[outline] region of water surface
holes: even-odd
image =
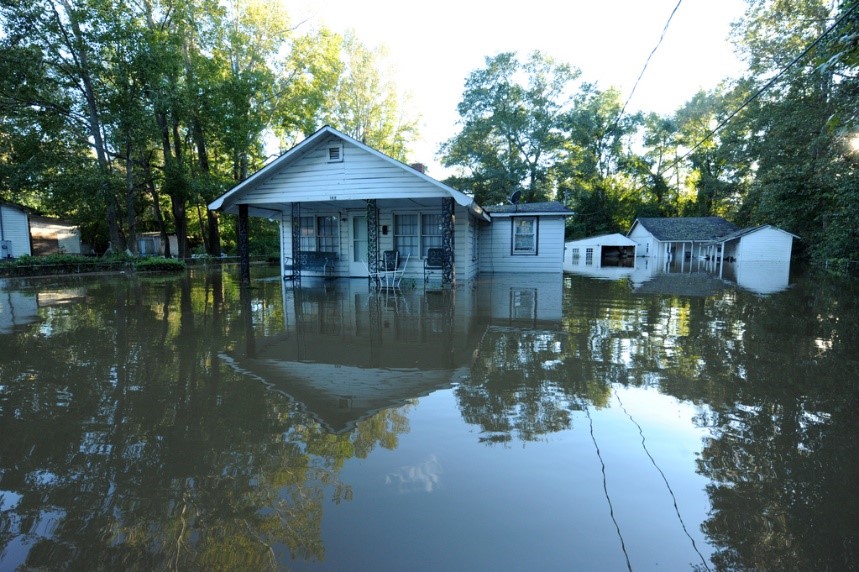
[[[671,277],[491,276],[450,293],[408,288],[401,293],[376,293],[359,279],[285,287],[268,269],[256,268],[251,289],[241,290],[234,270],[194,270],[182,277],[124,276],[7,281],[0,286],[0,569],[82,569],[509,570],[620,570],[849,569],[857,567],[857,411],[859,407],[859,295],[855,282],[800,276],[787,288],[742,288],[737,281]]]

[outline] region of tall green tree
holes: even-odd
[[[748,109],[741,119],[747,127],[748,143],[744,145],[746,162],[755,166],[754,177],[738,214],[738,220],[744,224],[776,224],[799,235],[813,258],[859,258],[859,193],[856,186],[857,162],[847,143],[848,135],[858,128],[855,102],[859,87],[855,46],[851,47],[857,23],[854,5],[839,7],[821,0],[805,0],[789,3],[758,0],[750,2],[745,16],[735,27],[735,40],[748,62],[752,82],[759,85],[767,78],[782,74]],[[806,55],[793,62],[807,47],[812,47]]]
[[[417,119],[409,115],[405,98],[399,94],[396,86],[383,66],[387,54],[383,48],[369,49],[351,31],[342,38],[341,58],[342,64],[337,84],[328,105],[323,108],[324,122],[333,126],[368,145],[402,161],[407,159],[409,145],[417,134]]]
[[[515,53],[509,52],[486,58],[486,66],[471,73],[466,80],[462,100],[458,105],[461,131],[442,145],[440,152],[444,166],[461,168],[465,175],[457,182],[471,189],[477,201],[486,204],[502,203],[513,191],[520,191],[526,203],[555,197],[554,179],[550,171],[563,153],[564,143],[563,121],[573,104],[573,85],[581,72],[567,64],[559,63],[538,51],[521,61]]]

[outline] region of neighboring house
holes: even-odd
[[[28,213],[24,207],[10,203],[0,202],[0,258],[16,258],[27,255],[31,255],[30,233]]]
[[[718,238],[736,231],[737,227],[721,217],[693,217],[659,218],[642,217],[635,221],[626,236],[638,244],[637,255],[661,258],[684,258],[704,256],[714,254],[714,241]]]
[[[424,281],[424,260],[430,248],[444,250],[440,281],[445,285],[474,278],[479,271],[562,272],[564,218],[572,213],[554,202],[540,206],[519,205],[520,212],[483,210],[472,198],[330,127],[325,126],[210,204],[209,209],[239,214],[239,229],[248,216],[261,216],[280,222],[281,257],[283,277],[313,275],[365,277],[380,270],[384,251],[398,250],[405,277]]]
[[[578,266],[594,266],[599,267],[620,265],[622,261],[634,259],[636,255],[636,242],[619,233],[612,233],[566,242],[564,256],[564,270],[569,270]]]
[[[31,243],[33,255],[39,256],[59,253],[72,254],[82,254],[79,228],[69,221],[30,214],[29,218]]]
[[[564,249],[563,239],[566,218],[574,214],[559,202],[544,202],[509,205],[487,206],[485,210],[491,218],[491,224],[482,226],[478,239],[480,244],[479,253],[480,263],[479,268],[481,272],[509,272],[558,273],[562,272]]]
[[[642,218],[634,222],[627,236],[638,244],[637,254],[665,260],[709,257],[722,260],[771,261],[781,261],[790,259],[794,235],[768,225],[759,227],[740,229],[721,217]]]

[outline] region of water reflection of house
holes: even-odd
[[[30,290],[17,290],[10,288],[8,283],[2,283],[0,290],[0,334],[9,333],[18,327],[24,326],[39,321],[39,308],[52,307],[80,301],[86,298],[83,289],[73,288],[61,289],[43,288],[38,291]]]
[[[496,275],[493,280],[479,281],[474,288],[438,291],[414,289],[398,294],[388,294],[370,289],[365,280],[338,281],[328,288],[283,288],[284,326],[282,332],[254,338],[245,349],[226,356],[236,369],[290,397],[332,432],[351,431],[357,422],[387,408],[396,407],[440,389],[450,387],[468,376],[475,355],[487,329],[495,325],[532,330],[537,325],[559,325],[561,317],[562,280],[556,275],[553,280],[525,280],[521,277]]]
[[[649,294],[653,293],[692,296],[709,296],[736,285],[748,291],[760,294],[771,294],[785,290],[789,287],[790,261],[772,262],[727,262],[723,265],[717,260],[695,259],[659,260],[641,257],[635,259],[631,267],[570,266],[566,271],[570,274],[576,274],[604,280],[628,279],[633,290],[638,293]]]

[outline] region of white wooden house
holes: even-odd
[[[16,258],[31,254],[30,232],[28,214],[24,207],[10,203],[0,202],[0,258]]]
[[[501,272],[562,273],[564,246],[563,240],[566,218],[573,213],[558,202],[543,202],[508,205],[488,206],[484,209],[491,216],[491,224],[480,227],[479,244],[480,272]]]
[[[479,271],[561,272],[563,245],[564,217],[572,213],[556,203],[521,213],[485,210],[470,197],[328,126],[319,130],[210,204],[209,209],[239,214],[241,230],[243,216],[261,216],[280,222],[281,256],[284,277],[323,275],[346,277],[365,277],[381,268],[385,251],[398,251],[404,277],[424,281],[424,264],[429,249],[443,249],[442,283],[446,285],[474,278]]]
[[[641,217],[634,222],[626,236],[637,243],[637,256],[647,256],[662,260],[682,260],[692,258],[705,258],[732,261],[785,261],[790,259],[793,239],[798,237],[785,231],[769,225],[740,229],[722,217],[697,217],[651,218]]]

